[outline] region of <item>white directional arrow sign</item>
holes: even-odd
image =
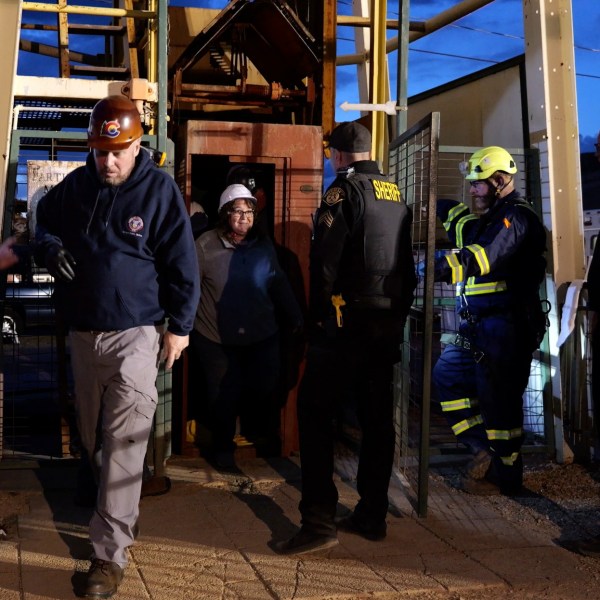
[[[347,111],[354,110],[363,112],[376,111],[382,111],[389,115],[394,115],[398,111],[403,110],[407,110],[407,107],[403,106],[396,106],[395,101],[391,100],[387,102],[379,104],[357,103],[351,103],[344,101],[340,106],[341,110]]]

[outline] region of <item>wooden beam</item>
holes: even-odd
[[[322,83],[322,117],[321,121],[324,135],[329,134],[335,125],[335,105],[336,97],[335,93],[336,83],[336,17],[337,13],[336,0],[325,0],[323,23],[323,60]]]

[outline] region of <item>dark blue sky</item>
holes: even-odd
[[[408,74],[408,95],[414,95],[524,53],[525,49],[522,0],[496,0],[490,4],[444,28],[410,44]],[[582,152],[591,152],[600,126],[598,111],[600,91],[600,0],[573,0],[573,13],[575,49],[576,81],[578,97],[578,115]],[[457,4],[459,0],[412,0],[410,4],[410,20],[415,21],[426,20]],[[355,67],[338,68],[337,97],[339,106],[344,100],[358,102]],[[353,53],[353,32],[349,27],[338,28],[338,55]],[[395,99],[396,77],[395,54],[390,56],[390,73],[392,96]],[[398,0],[388,0],[388,18],[398,18]],[[339,13],[351,14],[351,0],[338,0]],[[356,119],[357,113],[338,111],[340,120]]]

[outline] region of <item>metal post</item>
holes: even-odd
[[[397,69],[397,106],[402,107],[407,106],[408,70],[409,30],[409,0],[399,0],[399,9],[398,36],[399,42],[398,46]],[[407,129],[407,111],[399,110],[396,116],[396,136],[402,134]]]
[[[167,152],[167,105],[168,83],[167,58],[168,42],[168,17],[167,0],[158,0],[157,13],[157,50],[156,54],[157,68],[156,74],[157,76],[157,123],[155,132],[157,136],[157,149],[162,152]]]

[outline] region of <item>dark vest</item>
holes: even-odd
[[[379,308],[393,308],[402,298],[406,299],[408,289],[412,291],[414,284],[414,267],[411,259],[409,265],[403,263],[402,247],[406,248],[406,241],[401,238],[411,234],[406,222],[411,216],[396,184],[392,182],[384,175],[353,173],[346,178],[352,187],[352,192],[358,194],[362,199],[363,212],[351,234],[351,239],[345,250],[338,279],[338,283],[345,300],[352,306]]]

